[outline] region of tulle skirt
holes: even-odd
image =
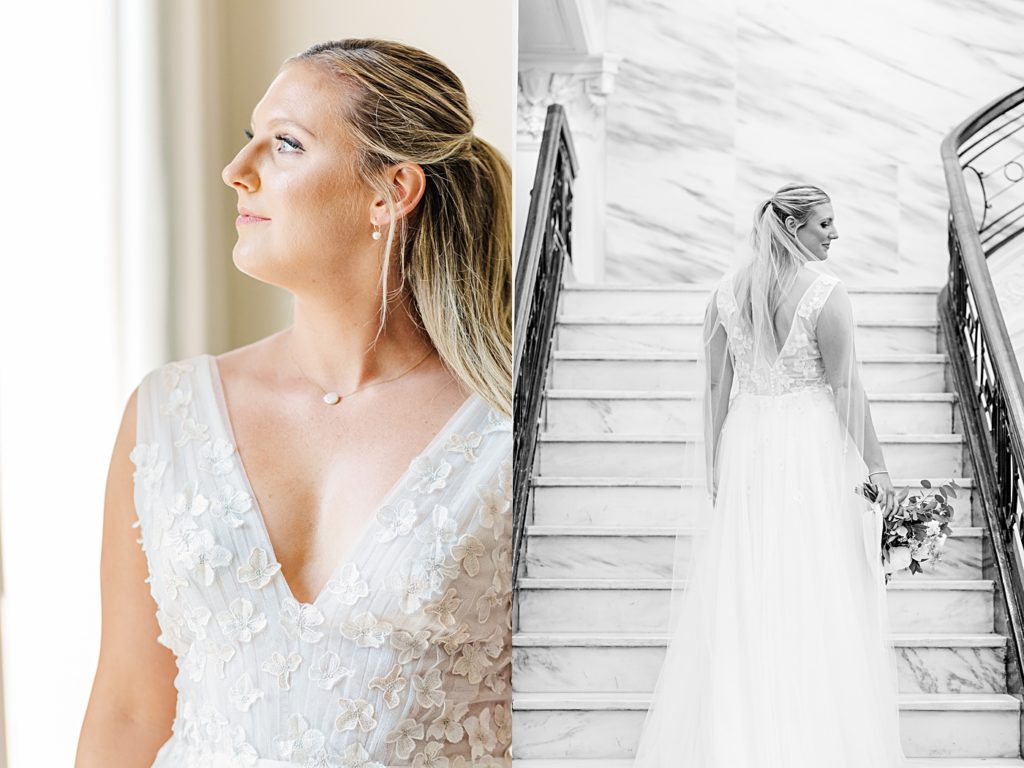
[[[878,561],[881,515],[852,489],[867,478],[863,459],[842,434],[830,389],[773,396],[738,395],[733,401],[721,436],[719,489],[715,509],[695,549],[682,602],[670,630],[670,642],[638,746],[635,768],[888,768],[905,765],[899,737],[896,666],[886,615],[884,577]]]

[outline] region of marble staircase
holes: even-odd
[[[674,528],[687,493],[685,481],[674,475],[688,437],[700,428],[694,393],[700,386],[694,353],[708,289],[702,286],[613,287],[568,286],[563,292],[535,470],[532,519],[528,521],[513,645],[514,752],[517,768],[628,768],[664,652]],[[857,344],[873,414],[896,485],[916,485],[924,476],[938,481],[954,477],[966,489],[954,503],[956,537],[949,540],[944,558],[922,575],[897,574],[887,591],[899,672],[902,738],[912,766],[1012,765],[1020,767],[1021,703],[1006,691],[1006,638],[995,631],[994,584],[981,573],[985,532],[972,517],[972,482],[965,469],[963,438],[954,430],[956,397],[946,386],[946,363],[936,317],[934,288],[850,290],[858,326]]]

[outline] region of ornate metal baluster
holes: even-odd
[[[524,237],[517,270],[515,292],[514,365],[515,388],[514,411],[513,534],[513,588],[517,588],[520,557],[524,541],[523,535],[531,499],[533,466],[553,335],[565,261],[572,258],[571,231],[573,188],[577,167],[575,154],[564,111],[560,105],[552,105],[548,109]]]
[[[1011,640],[1018,673],[1024,668],[1024,544],[1022,537],[1021,462],[1024,457],[1024,385],[985,259],[1024,232],[1024,185],[1016,186],[1024,173],[1017,174],[1024,138],[1024,87],[983,108],[950,133],[943,142],[942,155],[950,202],[949,231],[949,282],[939,295],[940,320],[947,343],[951,373],[957,391],[967,445],[974,466],[975,490],[992,536],[996,574],[1005,600]],[[965,181],[965,171],[980,185],[981,222],[974,216]],[[1003,180],[993,184],[998,175],[981,169],[987,162],[1002,172]]]

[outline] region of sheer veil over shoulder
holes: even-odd
[[[818,189],[794,185],[775,194],[756,213],[752,254],[720,278],[707,300],[699,360],[704,372],[703,431],[688,443],[676,539],[666,655],[644,722],[634,764],[636,768],[888,768],[905,765],[899,734],[896,666],[889,631],[880,555],[881,511],[853,490],[869,478],[864,453],[866,435],[874,435],[854,344],[854,320],[846,290],[835,274],[797,248],[777,253],[786,198],[780,193]]]

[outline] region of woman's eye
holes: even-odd
[[[290,149],[280,150],[283,153],[290,153],[303,150],[301,144],[295,140],[287,136],[281,135],[275,135],[275,139],[279,141],[284,145],[290,147]],[[254,136],[253,132],[245,128],[244,133],[247,139],[252,140]]]
[[[285,153],[289,153],[302,150],[301,144],[289,137],[280,135],[276,135],[275,138],[280,141],[285,145],[292,148],[284,151]]]

